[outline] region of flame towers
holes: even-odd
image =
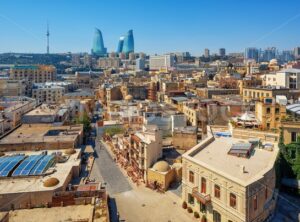
[[[94,36],[93,45],[91,52],[93,55],[100,56],[105,56],[107,54],[107,50],[104,46],[104,43],[101,31],[99,29],[95,28],[95,32]]]
[[[126,35],[120,37],[117,50],[118,53],[123,53],[128,54],[132,52],[134,52],[134,43],[133,30],[129,30],[126,34]]]

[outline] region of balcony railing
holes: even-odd
[[[210,203],[211,199],[211,198],[210,194],[205,194],[201,193],[198,191],[198,187],[194,187],[192,191],[192,193],[193,197],[194,197],[203,204],[205,204]]]

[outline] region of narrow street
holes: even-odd
[[[101,142],[96,141],[95,148],[95,156],[96,156],[94,164],[91,175],[91,178],[94,178],[99,181],[103,182],[106,186],[108,193],[111,195],[131,190],[132,188],[127,179],[116,164],[104,146]]]

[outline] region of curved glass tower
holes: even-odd
[[[100,30],[96,28],[95,27],[95,32],[94,36],[93,45],[91,52],[94,55],[99,56],[103,56],[107,54],[107,50],[104,46],[104,44],[102,34]]]
[[[124,40],[124,36],[121,36],[119,40],[117,49],[117,53],[121,53],[123,48]]]
[[[124,35],[124,40],[122,50],[122,52],[128,54],[132,52],[134,52],[134,43],[133,30],[129,30],[125,36]]]

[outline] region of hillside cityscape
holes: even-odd
[[[178,50],[156,53],[140,50],[141,30],[123,25],[123,29],[111,26],[111,30],[116,40],[113,48],[108,46],[108,30],[104,31],[100,21],[88,20],[94,28],[82,34],[90,38],[89,47],[83,53],[67,49],[63,52],[56,52],[51,23],[47,23],[43,34],[44,44],[43,53],[22,52],[17,48],[12,48],[9,52],[0,47],[0,222],[122,222],[300,222],[300,41],[290,48],[272,44],[263,46],[247,45],[241,50],[236,50],[221,41],[222,47],[212,49],[204,42],[198,43],[205,48],[197,53],[193,53],[188,50]],[[296,15],[261,38],[270,38],[291,22],[295,22],[300,16]],[[19,27],[17,22],[0,14],[0,28],[3,20]],[[179,1],[174,1],[175,7],[180,8]],[[5,47],[6,43],[0,36],[0,41]],[[147,27],[154,30],[160,27]]]

